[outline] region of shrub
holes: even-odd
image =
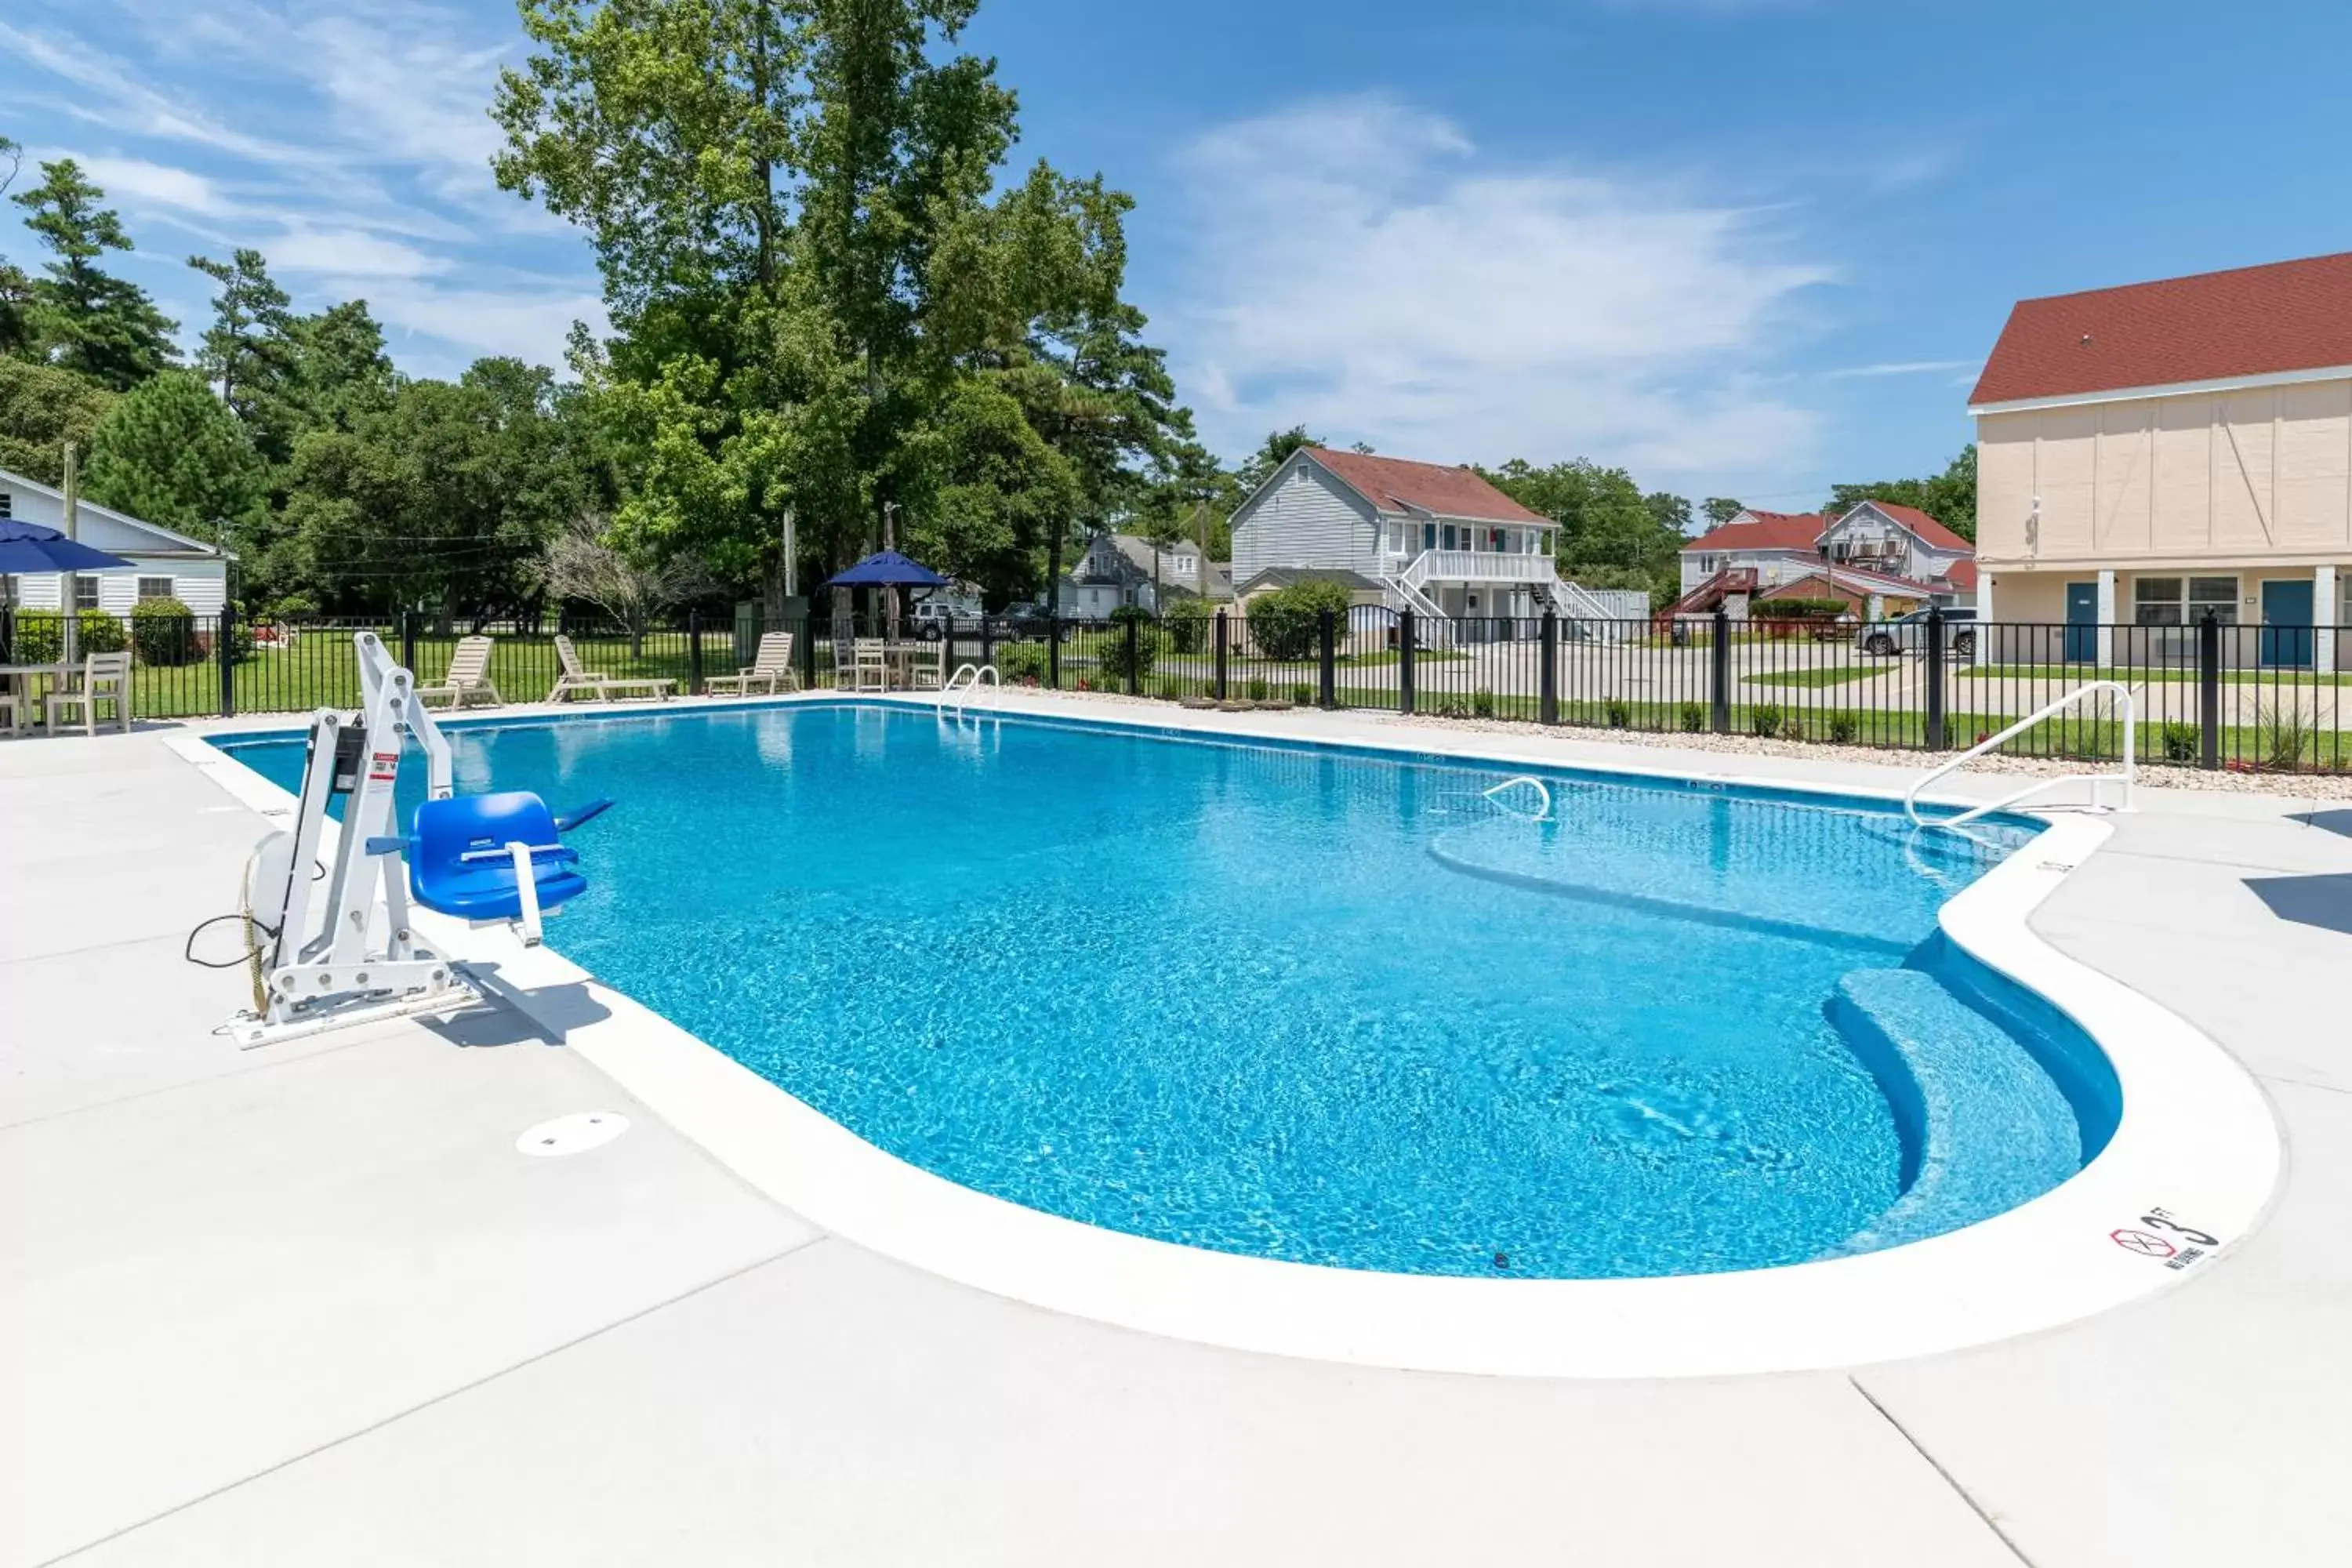
[[[2306,750],[2315,746],[2316,735],[2304,727],[2301,714],[2294,710],[2265,709],[2258,703],[2255,716],[2254,735],[2263,767],[2272,771],[2289,772],[2299,771]]]
[[[1306,684],[1300,683],[1293,686],[1291,689],[1291,700],[1295,706],[1301,707],[1312,706],[1316,700],[1312,688]]]
[[[32,610],[15,613],[11,660],[19,663],[54,663],[64,657],[62,616],[57,611]],[[79,612],[75,638],[75,657],[120,651],[129,645],[123,622],[112,615],[96,609]]]
[[[1622,700],[1613,699],[1605,703],[1604,715],[1607,726],[1613,729],[1624,729],[1630,727],[1632,721],[1632,710],[1630,703]]]
[[[1047,672],[1048,649],[1043,643],[1013,643],[997,645],[992,651],[1000,679],[1006,681],[1042,680]]]
[[[1147,614],[1136,606],[1122,606],[1114,616],[1112,626],[1097,643],[1097,661],[1106,685],[1134,680],[1139,684],[1152,669],[1162,633]]]
[[[195,635],[194,614],[185,604],[174,597],[142,599],[133,606],[131,638],[138,662],[151,666],[175,666],[196,662],[202,657]]]
[[[1328,609],[1343,624],[1352,602],[1350,592],[1344,584],[1328,582],[1306,582],[1262,595],[1250,601],[1247,611],[1249,629],[1260,651],[1271,658],[1286,661],[1304,658],[1318,651],[1320,616]]]
[[[1438,717],[1459,719],[1472,717],[1471,706],[1460,697],[1448,696],[1439,700],[1428,711]]]
[[[2162,756],[2169,763],[2190,763],[2198,761],[2201,752],[2201,732],[2198,725],[2182,721],[2168,721],[2162,724],[2160,733]]]
[[[1481,689],[1473,693],[1470,701],[1471,716],[1481,719],[1491,719],[1496,717],[1497,707],[1495,693],[1488,689]]]
[[[1181,700],[1184,695],[1183,682],[1176,677],[1160,677],[1151,687],[1152,695],[1161,700]]]
[[[1269,696],[1270,687],[1268,682],[1264,677],[1251,677],[1245,684],[1245,694],[1248,700],[1254,702],[1265,701]]]
[[[1766,704],[1751,708],[1749,714],[1749,727],[1752,734],[1760,738],[1773,738],[1780,733],[1785,717],[1781,709],[1776,705]]]
[[[1679,706],[1677,716],[1679,727],[1685,732],[1699,732],[1705,730],[1707,717],[1706,709],[1700,703],[1685,701]]]
[[[1858,715],[1849,711],[1837,711],[1829,715],[1827,722],[1827,737],[1832,743],[1852,744],[1857,740],[1859,732]]]
[[[1163,616],[1163,625],[1174,652],[1182,655],[1199,655],[1208,648],[1213,613],[1206,601],[1194,595],[1175,599]]]

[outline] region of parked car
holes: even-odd
[[[1856,635],[1855,647],[1864,654],[1881,657],[1925,651],[1930,611],[1922,609],[1891,620],[1864,624]],[[1977,645],[1974,608],[1946,608],[1941,613],[1945,627],[1946,647],[1949,652],[1965,657],[1973,656]]]

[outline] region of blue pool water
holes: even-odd
[[[1302,1262],[1404,1272],[1566,1279],[1769,1267],[1916,1238],[2014,1205],[2074,1171],[2114,1125],[2113,1076],[2070,1025],[1942,947],[1936,910],[2025,836],[1999,826],[1979,845],[1855,804],[1549,774],[1554,819],[1530,822],[1485,795],[1516,770],[1303,749],[1214,744],[1025,721],[957,727],[914,710],[832,705],[450,729],[460,790],[533,788],[559,808],[611,795],[620,805],[579,835],[593,889],[549,929],[563,953],[880,1147],[950,1180],[1045,1211],[1168,1241]],[[298,782],[299,740],[225,746],[289,788]]]

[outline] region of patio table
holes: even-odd
[[[16,663],[0,665],[0,689],[14,689],[24,699],[23,721],[26,724],[46,724],[46,710],[34,707],[34,678],[48,676],[53,685],[71,676],[74,667],[64,663]]]

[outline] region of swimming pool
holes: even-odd
[[[1885,1247],[1964,1226],[2033,1197],[2077,1170],[2114,1129],[2117,1103],[2105,1058],[2065,1021],[1950,950],[1936,934],[1937,908],[2026,837],[2022,826],[1920,835],[1877,804],[1547,773],[1551,812],[1491,766],[1013,721],[960,726],[905,707],[822,703],[630,720],[449,726],[460,789],[531,787],[559,804],[610,794],[622,805],[588,832],[594,888],[550,932],[575,962],[885,1151],[954,1182],[1045,1212],[1163,1241],[1287,1261],[1411,1274],[1590,1279],[1751,1269]],[[220,745],[278,784],[295,783],[300,742],[267,739]]]

